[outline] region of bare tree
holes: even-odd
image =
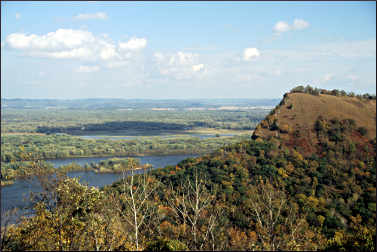
[[[202,249],[206,246],[215,249],[215,236],[214,231],[217,224],[217,219],[222,213],[222,211],[213,207],[215,202],[215,196],[208,191],[205,184],[204,185],[205,178],[201,179],[200,180],[196,169],[195,172],[194,181],[188,180],[175,189],[171,184],[170,192],[171,194],[167,196],[167,200],[176,217],[177,222],[183,226],[183,235],[189,236],[187,240],[192,240],[189,246],[192,250]],[[186,226],[189,226],[191,232],[186,232]]]
[[[131,169],[128,173],[129,177],[125,177],[127,172],[123,171],[123,192],[119,197],[120,201],[118,206],[118,210],[122,221],[130,226],[133,230],[133,238],[136,250],[139,250],[141,241],[140,234],[141,227],[146,225],[147,220],[150,221],[150,219],[154,214],[156,210],[154,205],[150,201],[153,194],[158,185],[158,182],[153,180],[148,173],[148,167],[144,167],[143,174],[137,175],[135,173],[135,164],[133,160],[130,160],[130,167]]]
[[[251,187],[251,188],[248,192],[249,195],[247,204],[248,204],[256,222],[256,232],[261,244],[259,249],[266,250],[302,250],[315,248],[308,241],[316,238],[316,234],[310,230],[304,216],[299,216],[297,205],[291,204],[288,198],[284,192],[276,188],[270,183],[260,179],[256,185]]]

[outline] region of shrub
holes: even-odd
[[[270,128],[270,129],[274,131],[274,130],[278,130],[279,129],[279,125],[276,119],[274,119],[274,120]]]
[[[313,90],[311,94],[317,96],[321,95],[320,94],[320,90],[317,88],[313,89]]]
[[[187,246],[181,242],[177,240],[159,239],[148,243],[144,251],[183,251],[188,250]]]
[[[266,120],[262,120],[260,124],[262,128],[268,128],[268,124]],[[258,126],[257,127],[258,129]]]
[[[291,92],[294,93],[303,93],[305,90],[304,86],[300,85],[301,86],[298,86],[292,89]]]
[[[289,131],[289,125],[285,124],[284,124],[279,128],[281,133],[288,133]]]
[[[314,127],[317,132],[322,132],[325,128],[324,123],[320,118],[315,122],[315,126]]]
[[[360,127],[356,130],[363,136],[365,136],[367,133],[367,129],[364,127]]]
[[[332,89],[334,90],[331,90],[330,94],[331,92],[331,95],[337,96],[340,96],[340,91],[336,89]]]

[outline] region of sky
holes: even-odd
[[[187,99],[198,98],[280,98],[293,87],[300,85],[309,85],[320,88],[344,90],[348,92],[376,94],[376,2],[370,2],[121,2],[87,1],[75,2],[1,2],[1,98],[56,98],[60,99],[101,98]]]

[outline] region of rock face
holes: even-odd
[[[376,136],[376,99],[360,99],[355,97],[341,96],[337,96],[326,94],[314,95],[306,93],[287,93],[279,104],[256,128],[253,134],[253,139],[261,138],[266,139],[277,138],[284,145],[300,149],[302,154],[306,155],[310,155],[315,151],[315,147],[318,142],[317,135],[315,128],[316,121],[320,118],[324,120],[330,120],[335,119],[340,121],[348,119],[354,121],[358,128],[362,128],[366,129],[366,137],[373,140]],[[353,136],[357,142],[357,136]]]

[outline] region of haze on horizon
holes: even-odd
[[[279,98],[295,86],[308,84],[315,87],[327,89],[340,89],[357,93],[376,93],[376,2],[162,2],[7,2],[1,1],[1,98],[24,98],[81,99],[85,98],[164,99],[221,98]]]

